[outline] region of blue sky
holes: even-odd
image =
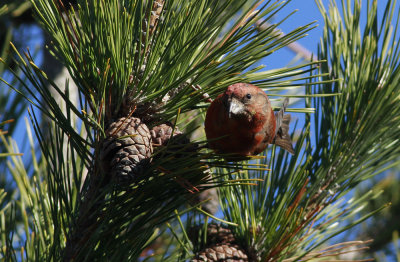
[[[276,22],[281,20],[295,10],[298,11],[291,16],[279,27],[284,33],[288,33],[296,28],[310,23],[316,21],[315,24],[319,26],[308,32],[308,36],[299,40],[298,43],[312,52],[316,53],[318,43],[322,34],[323,24],[323,19],[314,0],[293,0],[287,4],[287,6],[276,15]],[[286,48],[271,55],[265,62],[267,66],[267,69],[282,67],[286,66],[292,60],[294,52]],[[329,4],[329,1],[325,0],[323,1]]]

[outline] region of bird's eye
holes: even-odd
[[[247,99],[251,99],[252,95],[250,94],[246,94],[246,97]]]

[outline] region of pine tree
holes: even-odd
[[[388,1],[382,18],[378,18],[377,1],[366,1],[362,12],[362,2],[342,1],[342,11],[333,1],[327,11],[320,0],[316,1],[325,19],[324,33],[315,60],[291,67],[269,70],[255,64],[260,60],[305,36],[316,24],[310,23],[283,35],[277,30],[284,20],[272,24],[271,18],[289,3],[278,0],[261,2],[229,0],[215,1],[159,0],[137,0],[77,1],[76,5],[64,5],[62,1],[31,0],[37,20],[52,39],[52,45],[47,47],[68,70],[78,89],[79,103],[71,101],[68,81],[62,86],[57,85],[35,63],[29,51],[22,53],[13,45],[15,67],[10,69],[18,83],[3,82],[31,102],[29,136],[32,146],[32,169],[25,168],[11,138],[0,132],[10,173],[17,186],[14,192],[0,191],[0,255],[6,261],[133,261],[144,259],[159,261],[265,261],[334,260],[349,250],[362,250],[370,241],[364,240],[325,245],[328,240],[364,220],[386,206],[380,206],[347,224],[378,193],[371,191],[359,197],[345,200],[344,195],[361,182],[399,164],[400,58],[398,19],[394,1]],[[295,152],[293,156],[272,146],[262,155],[240,162],[230,162],[208,148],[201,125],[209,102],[230,85],[239,82],[250,82],[267,91],[277,109],[285,96],[300,98],[305,104],[299,108],[288,107],[288,111],[305,114],[305,124],[295,124]],[[223,218],[216,217],[204,208],[205,201],[199,202],[199,195],[210,188],[218,191]],[[35,142],[40,146],[40,158],[35,153]],[[49,123],[45,132],[40,115]],[[61,96],[63,104],[54,99],[54,92]],[[360,22],[364,16],[367,22],[361,29]]]

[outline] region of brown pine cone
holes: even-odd
[[[108,129],[105,132],[106,137],[103,143],[101,155],[101,159],[103,163],[103,168],[105,172],[110,173],[112,178],[113,178],[118,182],[124,184],[129,184],[143,172],[147,164],[149,164],[153,150],[150,132],[146,125],[138,118],[130,117],[131,118],[121,117],[109,125]]]
[[[227,244],[222,244],[218,243],[207,248],[197,253],[195,257],[190,261],[193,262],[207,261],[210,262],[245,262],[249,261],[248,258],[243,249],[241,249],[238,245],[229,243]]]
[[[232,232],[229,228],[225,226],[212,223],[208,225],[207,232],[207,242],[218,243],[234,243],[236,240]]]
[[[234,243],[236,240],[231,230],[227,226],[213,223],[209,223],[207,229],[207,244],[225,243]],[[195,246],[199,246],[199,242],[198,240],[203,238],[199,235],[200,230],[203,228],[203,225],[199,225],[191,228],[188,231],[188,236],[189,238]]]
[[[181,155],[178,151],[182,151],[186,153],[191,153],[196,152],[197,148],[198,148],[197,144],[191,144],[189,138],[179,130],[176,125],[174,131],[173,129],[174,127],[172,123],[169,122],[155,126],[150,130],[152,141],[154,147],[160,147],[168,145],[172,146],[170,147],[170,154],[175,152],[174,157],[180,157]]]
[[[220,262],[237,261],[249,261],[248,257],[245,250],[238,245],[232,231],[227,226],[210,223],[207,228],[207,236],[205,245],[203,248],[199,240],[201,241],[202,237],[198,235],[202,226],[197,226],[192,228],[188,230],[188,237],[192,242],[194,246],[200,248],[202,251],[197,252],[195,256],[190,262],[208,261],[212,262],[216,261]]]
[[[152,142],[154,146],[162,146],[167,145],[168,141],[173,137],[174,137],[178,135],[182,135],[182,132],[176,126],[174,130],[173,130],[173,126],[172,123],[166,122],[168,123],[161,124],[153,127],[150,131]],[[172,133],[172,131],[173,132],[173,136]]]

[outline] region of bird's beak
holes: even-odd
[[[241,114],[245,110],[244,106],[242,102],[233,97],[229,98],[228,99],[228,115],[230,119],[233,115],[235,115]]]

